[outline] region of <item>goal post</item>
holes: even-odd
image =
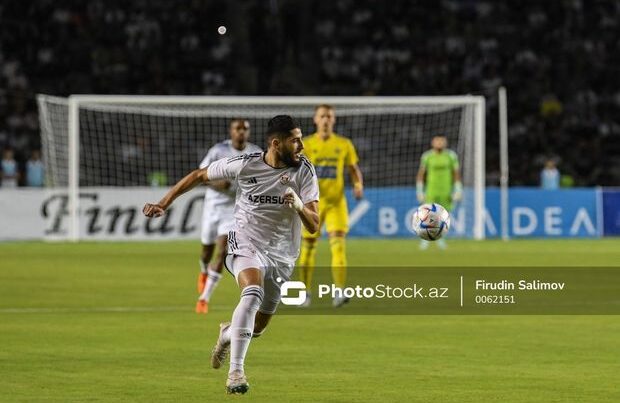
[[[79,109],[80,105],[79,100],[74,95],[69,98],[68,125],[68,192],[69,228],[69,240],[74,241],[79,241],[79,189],[80,185],[79,181],[80,139],[80,128]]]
[[[196,168],[207,149],[228,137],[228,122],[234,118],[248,119],[252,128],[251,141],[263,147],[267,120],[278,114],[291,114],[300,121],[304,135],[310,134],[314,128],[312,121],[315,105],[330,104],[336,108],[336,132],[350,138],[357,149],[368,192],[367,197],[375,209],[370,212],[376,216],[398,214],[399,225],[396,229],[383,225],[390,222],[374,217],[368,222],[379,227],[384,226],[386,231],[368,232],[368,236],[412,236],[406,229],[406,209],[415,206],[415,179],[421,154],[430,147],[430,139],[435,135],[447,135],[449,147],[458,152],[466,195],[453,213],[455,235],[477,239],[484,239],[485,191],[485,99],[479,96],[365,97],[337,96],[144,96],[122,95],[73,95],[67,98],[38,95],[43,150],[50,186],[67,189],[69,222],[67,238],[73,240],[84,238],[81,234],[80,191],[92,187],[128,188],[152,186],[145,178],[155,172],[165,178],[159,185],[171,185],[191,169]]]

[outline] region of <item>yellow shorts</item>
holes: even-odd
[[[349,228],[348,223],[348,210],[345,196],[337,202],[324,202],[322,198],[319,201],[319,219],[320,229],[325,224],[328,233],[339,231],[347,233]],[[303,228],[302,234],[303,238],[319,238],[321,231],[317,231],[314,235],[310,233]]]

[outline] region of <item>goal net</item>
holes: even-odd
[[[416,206],[415,185],[421,154],[430,148],[430,139],[436,135],[446,135],[451,149],[458,153],[465,192],[463,200],[454,206],[450,236],[483,238],[484,186],[484,98],[471,96],[437,97],[221,97],[105,96],[89,95],[64,98],[39,95],[38,101],[41,123],[41,134],[49,186],[68,191],[68,214],[72,220],[66,234],[71,239],[84,238],[85,210],[80,208],[81,192],[88,188],[125,190],[171,185],[197,166],[211,146],[229,137],[228,130],[230,119],[245,118],[251,123],[251,142],[265,148],[265,128],[269,119],[278,114],[290,114],[298,120],[305,136],[315,131],[312,119],[316,105],[322,103],[333,104],[336,112],[335,132],[350,138],[357,149],[366,189],[364,202],[356,202],[348,194],[352,236],[413,236],[409,222],[412,211]]]

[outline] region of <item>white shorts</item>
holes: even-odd
[[[282,282],[289,281],[294,269],[294,262],[286,261],[275,257],[263,248],[256,248],[251,242],[236,231],[230,231],[228,238],[228,254],[225,262],[225,266],[229,272],[233,275],[237,281],[240,272],[248,268],[258,268],[263,274],[264,298],[259,310],[262,314],[274,314],[280,301],[280,289]]]
[[[202,216],[201,241],[202,245],[210,245],[215,244],[217,238],[221,236],[225,236],[234,228],[234,206],[228,206],[228,205],[212,207],[205,205]]]

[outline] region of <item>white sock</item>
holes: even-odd
[[[210,265],[205,265],[205,263],[201,260],[203,259],[199,259],[199,262],[201,273],[206,274],[208,272],[209,268]]]
[[[217,272],[213,270],[209,267],[207,271],[208,276],[205,288],[199,299],[209,301],[210,297],[212,293],[216,287],[222,276],[222,274]]]
[[[264,291],[260,286],[252,285],[244,288],[241,293],[241,298],[236,308],[233,313],[230,329],[230,339],[231,343],[230,356],[230,366],[229,373],[237,370],[244,371],[244,360],[252,337],[255,318],[257,312],[263,299]]]
[[[222,341],[225,343],[230,343],[231,335],[231,326],[228,326],[224,331],[222,334]],[[265,329],[261,330],[263,331],[257,332],[253,332],[252,337],[253,338],[257,338],[261,336],[265,331]]]

